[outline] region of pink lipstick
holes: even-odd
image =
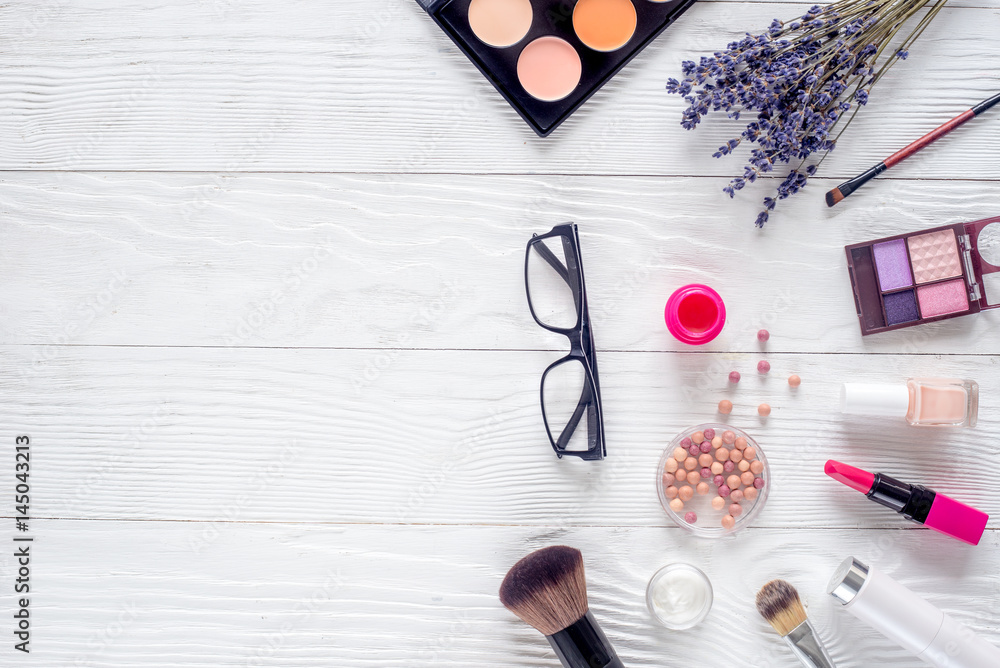
[[[893,510],[911,520],[972,545],[977,545],[980,541],[989,518],[987,514],[920,485],[910,485],[880,473],[873,474],[864,470],[829,459],[825,466],[825,473],[836,480],[864,494],[870,499]]]

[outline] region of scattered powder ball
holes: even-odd
[[[686,485],[679,488],[678,493],[678,498],[683,501],[688,501],[692,499],[694,495],[694,489],[690,485]],[[753,482],[751,473],[751,483]]]
[[[758,489],[754,487],[750,487],[742,491],[745,499],[749,501],[754,501],[758,497],[759,493]]]
[[[687,458],[688,454],[687,450],[684,448],[679,446],[674,449],[672,453],[672,457],[679,462],[683,461]]]
[[[687,512],[684,517],[685,521],[689,524],[695,524],[697,521],[697,514],[694,512]]]
[[[722,437],[725,444],[729,445],[733,444],[736,439],[736,436],[734,432],[728,430],[723,432]]]
[[[744,450],[747,446],[747,441],[744,437],[740,436],[735,439],[734,444],[736,449],[740,450]]]
[[[771,367],[770,363],[765,360],[763,360],[758,363],[757,368],[758,372],[762,374],[766,374],[770,371]]]
[[[726,515],[721,519],[721,524],[726,530],[732,529],[735,525],[735,518],[731,515]]]
[[[684,503],[679,498],[675,498],[670,501],[669,505],[670,509],[676,513],[679,513],[684,507]]]
[[[747,472],[750,468],[750,462],[745,459],[741,460],[736,467],[742,472]]]
[[[678,495],[678,491],[677,487],[673,486],[669,486],[664,489],[665,496],[669,499],[674,500]]]
[[[795,388],[800,386],[801,382],[801,378],[797,375],[793,374],[788,378],[788,382],[789,386]]]
[[[710,491],[710,487],[708,483],[704,482],[701,482],[697,484],[696,490],[699,495],[706,495]]]
[[[771,412],[771,408],[768,404],[763,403],[758,406],[758,413],[761,417],[765,417],[769,416]]]
[[[762,329],[757,332],[757,338],[759,342],[764,342],[769,341],[770,335],[767,329]]]
[[[665,472],[672,473],[678,470],[678,462],[674,458],[668,458],[664,466]]]
[[[741,378],[741,374],[736,371],[732,371],[729,375],[729,382],[735,384],[739,382]]]
[[[718,411],[723,414],[727,415],[731,413],[733,409],[733,402],[724,399],[719,402],[718,407]]]
[[[738,503],[734,503],[729,506],[729,514],[735,517],[739,517],[743,512],[743,508]]]
[[[724,463],[716,462],[711,465],[710,469],[713,476],[721,474],[725,470]]]
[[[716,510],[721,510],[726,506],[726,501],[722,496],[717,496],[712,499],[711,506]]]

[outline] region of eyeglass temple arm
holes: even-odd
[[[569,273],[567,268],[553,252],[542,242],[534,244],[535,250],[545,259],[560,276],[565,281],[569,284]]]
[[[581,397],[575,410],[559,437],[557,444],[561,450],[564,450],[568,443],[569,439],[575,431],[583,415],[583,413],[593,402],[593,396],[589,384],[585,384]]]

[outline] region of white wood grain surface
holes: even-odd
[[[14,652],[11,632],[16,565],[10,548],[0,552],[0,666],[132,668],[162,666],[557,667],[546,641],[501,607],[495,593],[506,569],[531,549],[564,542],[584,551],[593,608],[627,666],[792,668],[798,664],[752,606],[761,584],[781,576],[796,584],[840,667],[916,668],[919,662],[836,607],[823,589],[835,565],[850,553],[876,564],[1000,645],[1000,507],[995,470],[1000,458],[1000,314],[989,313],[862,339],[842,258],[845,243],[1000,214],[1000,113],[978,119],[830,210],[821,194],[1000,87],[1000,6],[992,0],[953,1],[879,90],[809,190],[783,205],[763,232],[751,226],[767,183],[729,200],[719,191],[740,162],[708,157],[736,129],[719,121],[687,134],[677,125],[682,103],[662,90],[679,65],[808,6],[793,2],[702,1],[545,141],[535,137],[412,0],[318,2],[18,0],[0,6],[0,438],[10,456],[16,434],[32,436],[32,654]],[[537,408],[539,372],[565,350],[565,341],[535,326],[526,309],[521,272],[526,239],[567,219],[579,222],[603,385],[609,458],[599,464],[554,459]],[[654,468],[664,445],[684,426],[719,419],[714,406],[724,397],[737,404],[730,420],[758,437],[772,465],[773,492],[755,527],[729,541],[698,541],[669,524],[654,495]],[[970,431],[921,430],[887,420],[845,419],[836,413],[838,385],[847,379],[895,380],[932,375],[976,378],[983,388],[979,427]],[[975,549],[903,521],[822,475],[828,456],[924,483],[992,514],[987,535]],[[715,608],[703,626],[675,634],[653,625],[642,600],[649,575],[673,560],[702,566],[715,584]],[[673,288],[692,281],[709,282],[725,296],[730,319],[720,339],[697,351],[674,342],[663,328],[662,305]],[[0,498],[12,498],[13,462],[0,473]],[[0,508],[4,541],[15,535],[11,505]],[[765,349],[753,337],[763,325],[773,334]],[[754,412],[763,400],[775,407],[767,421]],[[766,357],[774,371],[758,377],[755,364]],[[795,392],[784,381],[794,371],[804,379]],[[735,388],[725,379],[732,368],[745,376]]]

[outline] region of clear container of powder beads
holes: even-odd
[[[675,437],[663,452],[658,464],[656,480],[658,498],[667,515],[680,527],[699,537],[716,538],[730,535],[751,524],[766,504],[771,480],[769,467],[764,453],[757,442],[744,431],[730,425],[707,423],[686,429]]]

